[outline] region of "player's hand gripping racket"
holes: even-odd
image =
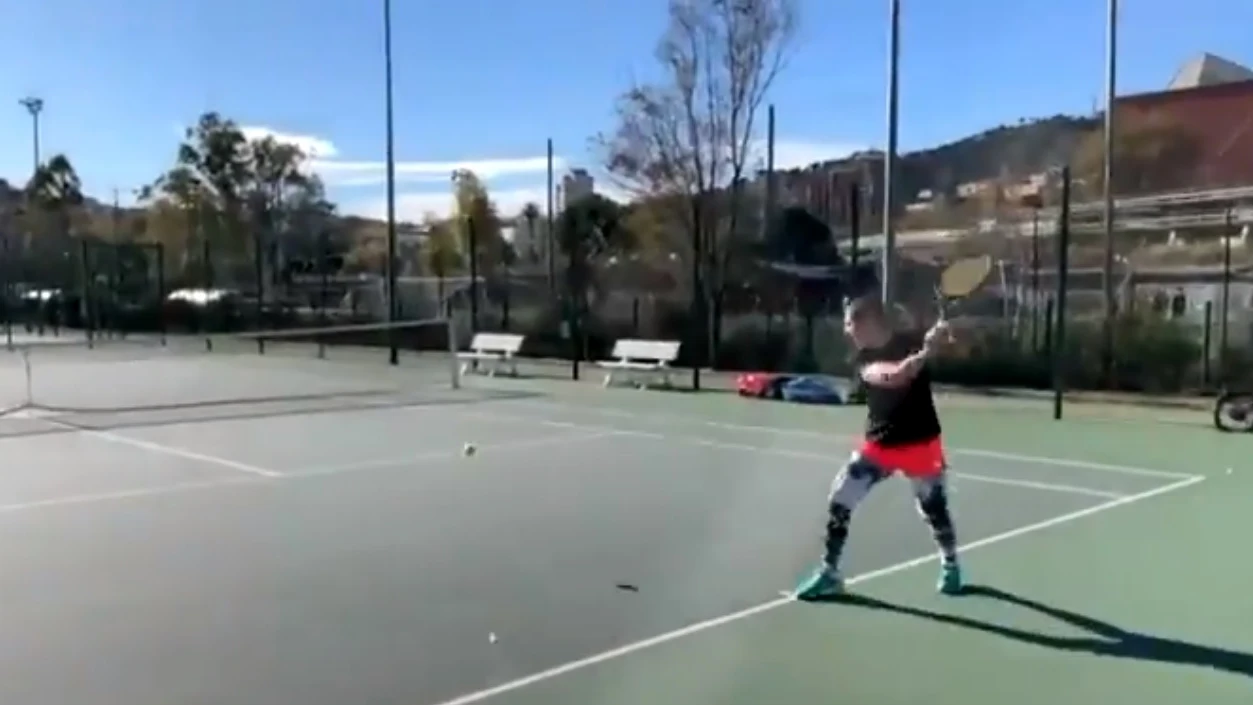
[[[993,268],[993,260],[989,255],[967,258],[955,261],[941,272],[936,291],[938,314],[937,322],[946,328],[949,312],[963,300],[981,288],[990,276]]]

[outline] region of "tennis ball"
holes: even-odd
[[[468,457],[473,456],[476,452],[476,448],[474,444],[470,443],[466,443],[463,447],[463,456]]]

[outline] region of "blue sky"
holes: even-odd
[[[320,149],[332,196],[346,212],[382,213],[383,109],[381,0],[10,0],[0,20],[0,177],[24,182],[31,165],[30,122],[17,100],[31,92],[44,98],[43,153],[66,152],[78,167],[89,193],[106,199],[115,187],[125,193],[154,178],[173,158],[180,128],[206,109],[217,110],[246,126],[292,136]],[[527,200],[543,201],[545,138],[553,137],[559,159],[572,166],[597,167],[587,140],[612,125],[612,100],[629,82],[655,77],[652,48],[664,22],[665,0],[394,0],[395,85],[400,215],[410,219],[448,206],[448,171],[459,162],[482,170],[503,212],[511,213]],[[1105,0],[903,0],[901,144],[905,150],[930,146],[1018,118],[1093,111],[1103,92]],[[780,161],[802,163],[884,143],[887,0],[802,0],[802,23],[789,66],[774,87]],[[1162,89],[1181,63],[1204,50],[1253,65],[1253,3],[1246,0],[1122,0],[1119,93]]]

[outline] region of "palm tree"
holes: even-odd
[[[528,250],[526,254],[528,260],[532,263],[538,262],[539,257],[539,253],[537,249],[537,234],[535,228],[535,224],[540,215],[540,209],[537,203],[529,202],[524,205],[521,214],[527,224],[527,232]]]
[[[36,170],[26,187],[28,202],[34,209],[49,214],[54,220],[58,234],[68,236],[70,232],[70,224],[73,210],[83,204],[83,197],[80,180],[72,164],[64,154],[57,154]]]

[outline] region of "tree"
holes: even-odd
[[[453,222],[463,252],[470,252],[470,228],[473,228],[475,244],[473,256],[480,276],[490,276],[502,265],[504,260],[501,221],[495,206],[491,200],[485,185],[471,170],[459,170],[453,174],[455,212]]]
[[[1116,118],[1113,152],[1114,179],[1113,190],[1116,195],[1131,195],[1176,189],[1185,185],[1193,177],[1200,158],[1200,145],[1197,139],[1168,118],[1150,115]],[[1087,198],[1101,198],[1104,186],[1104,134],[1101,128],[1088,133],[1080,142],[1073,157],[1073,174]]]
[[[527,202],[523,208],[521,214],[527,225],[527,231],[529,246],[529,251],[523,255],[528,262],[535,263],[539,261],[540,252],[537,246],[537,240],[536,223],[540,215],[540,209],[537,203],[531,202]],[[550,243],[545,246],[551,246]]]
[[[603,256],[624,249],[626,231],[623,225],[623,210],[617,203],[599,194],[594,193],[567,204],[554,225],[555,245],[566,260],[565,279],[565,296],[566,315],[575,336],[582,336],[583,326],[589,306],[589,297],[596,292],[595,262]]]
[[[664,82],[633,86],[618,99],[616,129],[599,139],[610,174],[637,198],[659,198],[678,207],[672,214],[688,234],[687,253],[693,271],[693,312],[697,320],[706,320],[711,354],[718,341],[718,312],[730,251],[725,241],[740,234],[739,221],[744,178],[754,140],[756,116],[782,66],[796,26],[796,0],[670,0],[667,27],[655,52],[665,74]]]
[[[49,226],[59,235],[66,236],[70,234],[72,220],[75,210],[81,207],[84,200],[80,179],[69,159],[64,154],[58,154],[39,166],[26,186],[27,215],[32,219],[31,232],[46,230]]]
[[[250,142],[236,123],[213,112],[202,114],[195,125],[187,130],[179,146],[174,166],[144,191],[146,201],[161,198],[172,202],[185,211],[190,241],[221,245],[230,256],[241,257],[251,251],[255,262],[261,262],[262,248],[267,239],[288,249],[306,250],[311,242],[292,242],[293,235],[311,241],[333,212],[320,181],[305,169],[306,156],[298,147],[267,136]]]
[[[462,267],[463,255],[454,229],[449,221],[440,219],[432,213],[427,213],[424,217],[423,228],[427,231],[422,255],[425,268],[437,278],[437,297],[442,311],[445,299],[446,277]]]

